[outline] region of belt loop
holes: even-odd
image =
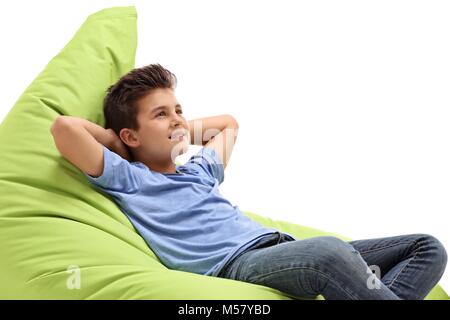
[[[281,236],[282,237],[280,232],[276,232],[278,233],[278,237],[277,244],[279,244],[281,240]]]

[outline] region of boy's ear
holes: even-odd
[[[121,129],[119,136],[123,143],[127,145],[128,147],[132,147],[134,148],[139,146],[140,144],[139,140],[135,131],[131,129],[126,128],[122,128],[124,129]]]

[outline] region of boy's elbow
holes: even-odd
[[[64,116],[60,115],[54,120],[50,128],[50,131],[53,136],[55,136],[62,128],[66,128],[68,125],[69,120],[68,122],[67,116]]]
[[[71,141],[71,127],[73,127],[68,116],[58,116],[54,121],[51,126],[50,131],[53,137],[54,142],[57,149],[60,153],[64,156],[67,150],[71,144],[69,141]]]
[[[239,125],[238,122],[235,117],[234,117],[231,115],[227,115],[227,116],[229,119],[229,127],[232,127],[237,129],[238,127],[239,129]]]

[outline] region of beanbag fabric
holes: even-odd
[[[134,67],[137,41],[135,7],[116,7],[103,10],[89,16],[68,44],[50,62],[25,91],[0,126],[0,299],[291,299],[274,289],[243,282],[171,270],[162,265],[131,224],[109,196],[96,191],[78,169],[61,157],[54,144],[50,131],[51,124],[58,115],[74,115],[104,125],[102,101],[107,88]],[[265,226],[272,226],[301,238],[330,234],[290,223],[272,220],[249,212],[244,213]],[[449,299],[438,285],[428,297],[435,299]]]

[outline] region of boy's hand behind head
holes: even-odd
[[[107,134],[110,136],[110,142],[107,146],[106,144],[105,147],[119,155],[123,158],[130,162],[132,161],[131,158],[130,154],[124,143],[122,141],[113,130],[109,128],[110,129],[106,129]]]

